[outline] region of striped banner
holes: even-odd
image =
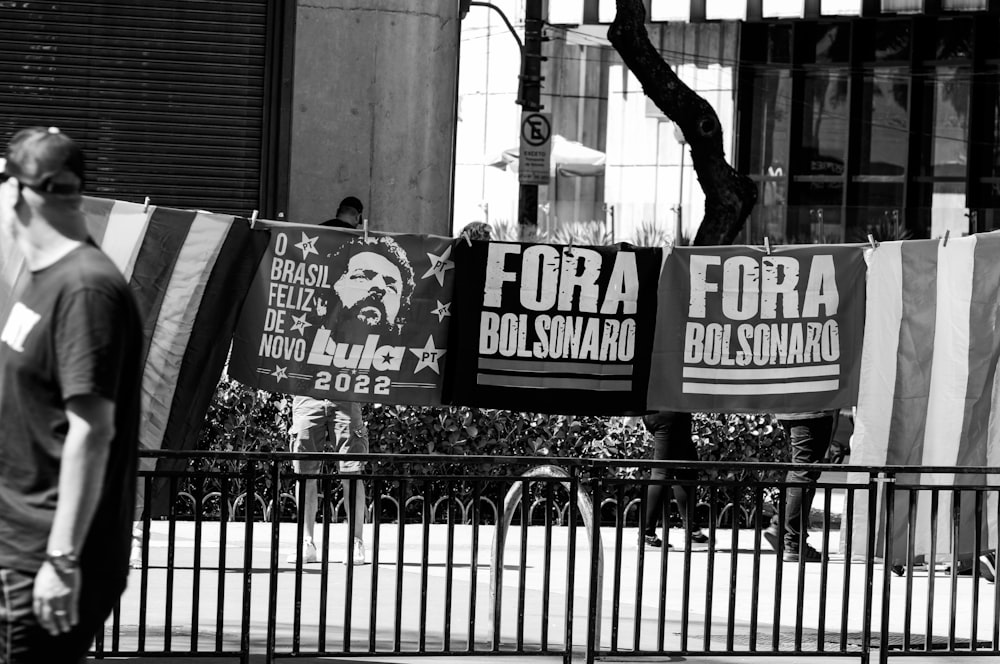
[[[867,290],[867,314],[862,356],[856,427],[852,444],[851,463],[867,465],[1000,466],[1000,389],[997,372],[1000,343],[1000,234],[981,234],[942,242],[934,240],[883,243],[871,254]],[[941,491],[937,499],[937,520],[932,517],[932,492],[917,490],[913,545],[916,556],[928,556],[933,542],[940,561],[949,561],[956,548],[961,560],[969,560],[975,552],[976,508],[973,492]],[[997,475],[944,473],[897,477],[896,491],[917,483],[936,486],[1000,485]],[[892,538],[894,563],[905,562],[910,517],[909,492],[896,493]],[[983,548],[997,546],[997,493],[992,491],[984,505],[981,533]],[[870,518],[865,497],[858,497],[854,534],[864,536]],[[882,520],[875,551],[883,551],[887,534]],[[954,539],[951,516],[953,508],[960,514],[958,539]],[[864,483],[868,475],[850,476],[848,481]],[[864,551],[868,542],[855,542],[855,551]]]
[[[143,449],[195,450],[199,431],[227,355],[235,321],[256,268],[266,248],[270,234],[264,230],[251,231],[246,220],[226,215],[173,209],[85,197],[83,207],[90,234],[124,274],[138,302],[144,325],[144,368],[141,400],[143,411],[139,442]],[[0,311],[5,319],[19,280],[24,277],[23,260],[14,247],[5,246],[0,254]],[[152,506],[154,516],[167,513],[167,492],[154,490]]]

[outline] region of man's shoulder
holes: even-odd
[[[128,285],[126,280],[120,269],[113,262],[100,248],[93,245],[86,245],[77,252],[77,266],[76,275],[80,280],[82,286],[99,286],[117,289],[127,289]]]
[[[134,297],[122,272],[106,254],[95,245],[87,244],[77,249],[64,259],[61,282],[64,282],[63,292],[100,292],[115,300],[122,300],[134,303]]]

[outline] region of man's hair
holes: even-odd
[[[3,169],[6,176],[14,177],[23,185],[42,193],[76,197],[82,192],[85,180],[85,166],[83,152],[71,138],[55,127],[30,127],[19,131],[11,138],[6,150]]]
[[[343,212],[347,211],[348,209],[353,211],[360,216],[364,208],[362,202],[356,197],[352,196],[348,196],[341,201],[336,211],[336,215],[340,215]]]
[[[399,268],[402,281],[400,299],[400,309],[396,317],[395,326],[399,328],[409,312],[412,295],[415,289],[414,273],[406,253],[393,238],[383,235],[377,236],[369,235],[367,239],[361,235],[341,245],[336,251],[331,254],[330,264],[336,265],[339,260],[343,260],[343,269],[334,280],[334,284],[345,274],[351,258],[361,253],[373,253],[383,256]]]
[[[492,240],[492,228],[487,224],[483,222],[470,222],[461,231],[460,236],[466,237],[470,240]]]

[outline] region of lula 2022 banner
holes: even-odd
[[[616,247],[582,247],[500,242],[460,242],[456,247],[456,316],[452,321],[447,399],[450,403],[536,412],[594,414],[615,414],[644,411],[657,298],[656,288],[662,253],[660,249],[639,249],[624,245]]]
[[[455,264],[451,258],[453,239],[425,235],[379,234],[309,225],[257,222],[271,231],[271,243],[252,283],[236,331],[228,372],[236,379],[258,389],[337,400],[422,405],[440,405]]]
[[[659,286],[659,304],[647,406],[652,409],[737,412],[795,412],[851,406],[856,403],[864,320],[865,261],[857,244],[777,247],[770,254],[752,247],[676,247],[665,260]]]

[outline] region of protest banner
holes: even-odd
[[[660,249],[639,249],[624,245],[613,247],[582,247],[500,242],[477,242],[456,247],[456,310],[461,313],[452,321],[448,399],[450,403],[546,413],[613,414],[644,411],[656,304],[656,286],[662,253]]]
[[[864,313],[865,264],[861,248],[849,245],[779,247],[769,253],[754,247],[678,247],[665,258],[659,285],[659,301],[647,406],[659,410],[735,412],[793,412],[840,408],[856,403]]]
[[[449,323],[454,262],[451,257],[453,240],[436,236],[370,233],[318,226],[273,222],[257,222],[272,231],[271,243],[255,275],[237,327],[229,367],[230,376],[246,384],[264,390],[338,400],[416,405],[440,405],[444,360]]]
[[[881,243],[872,253],[867,292],[867,310],[856,423],[850,462],[865,465],[918,465],[942,467],[1000,466],[1000,379],[997,369],[1000,355],[1000,311],[1000,234],[986,233],[948,240],[919,240]],[[894,540],[895,563],[904,564],[909,545],[916,557],[926,559],[935,546],[939,562],[951,562],[953,549],[964,562],[997,544],[998,493],[986,492],[983,506],[977,506],[974,494],[944,491],[936,495],[922,491],[915,493],[912,518],[908,501],[896,500],[892,532],[886,532],[882,491],[874,513],[869,513],[867,497],[860,493],[852,517],[856,528],[874,519],[879,525],[876,535],[880,549],[888,536]],[[896,486],[997,486],[998,477],[987,473],[899,474],[895,478]],[[848,482],[867,482],[867,473],[849,473]],[[859,530],[858,551],[867,546],[867,530]],[[940,518],[931,520],[934,502]],[[913,518],[917,524],[912,534],[908,531]],[[976,537],[982,537],[978,551]]]

